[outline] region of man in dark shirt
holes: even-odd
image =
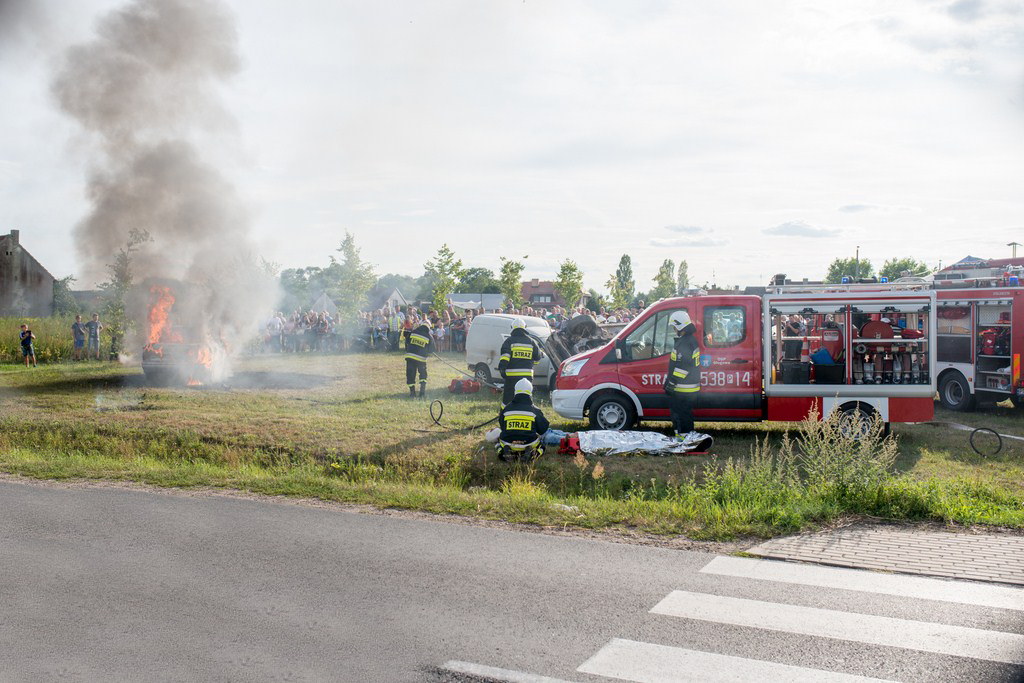
[[[33,341],[35,336],[25,323],[21,325],[20,339],[26,368],[29,366],[30,359],[33,367],[37,367],[37,363],[35,354]]]
[[[82,323],[81,315],[76,315],[75,321],[72,325],[73,345],[73,360],[80,360],[83,358],[87,331],[85,324]]]

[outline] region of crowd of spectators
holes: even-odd
[[[263,351],[277,353],[368,351],[399,351],[404,349],[404,337],[425,320],[431,322],[431,333],[438,351],[464,352],[467,336],[475,316],[488,312],[482,308],[466,310],[449,306],[439,312],[432,308],[425,312],[412,305],[403,307],[386,306],[375,311],[362,311],[352,320],[338,320],[327,311],[295,311],[288,317],[281,311],[267,320],[263,333]],[[545,319],[553,330],[561,329],[576,315],[590,315],[599,323],[627,323],[637,316],[643,307],[643,301],[638,308],[603,309],[595,313],[583,307],[567,308],[557,305],[548,310],[527,306],[489,311]]]

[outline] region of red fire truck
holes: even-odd
[[[804,419],[813,408],[821,416],[838,410],[862,423],[877,414],[885,423],[926,421],[933,417],[936,375],[935,368],[936,292],[929,289],[863,291],[856,285],[822,290],[777,288],[762,296],[734,295],[704,295],[665,299],[651,305],[604,346],[567,358],[560,365],[551,404],[560,416],[571,419],[588,418],[593,429],[626,429],[642,421],[669,419],[668,398],[662,389],[674,341],[668,318],[675,311],[686,310],[698,329],[702,372],[700,402],[694,416],[703,421],[792,421]],[[789,323],[798,318],[803,323],[798,332]]]

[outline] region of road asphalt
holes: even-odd
[[[915,577],[905,594],[898,576],[823,567],[824,574],[787,575],[788,564],[645,546],[222,496],[183,496],[107,487],[61,488],[0,481],[0,681],[318,681],[369,682],[467,681],[504,671],[499,680],[541,681],[541,676],[562,681],[779,680],[1024,681],[1024,594],[1020,589]]]

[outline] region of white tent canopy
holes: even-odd
[[[311,311],[318,313],[325,311],[327,311],[332,317],[337,315],[338,311],[337,307],[326,292],[322,292],[309,307]]]

